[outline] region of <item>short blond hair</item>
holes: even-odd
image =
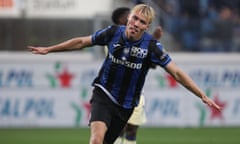
[[[151,24],[155,16],[155,12],[153,8],[151,6],[144,4],[139,4],[134,7],[133,8],[131,11],[133,13],[139,13],[145,16],[146,17],[147,17],[149,24]]]

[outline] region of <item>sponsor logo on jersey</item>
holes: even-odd
[[[139,58],[145,58],[147,56],[148,50],[146,49],[141,48],[133,46],[131,49],[130,54],[131,56]]]
[[[141,69],[142,67],[142,63],[133,63],[124,59],[125,58],[119,59],[115,58],[111,53],[109,53],[109,57],[113,63],[120,64],[132,69]]]

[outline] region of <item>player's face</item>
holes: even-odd
[[[139,13],[132,13],[129,15],[126,31],[126,35],[128,39],[135,41],[140,39],[144,32],[148,29],[149,25],[148,18],[143,15]]]

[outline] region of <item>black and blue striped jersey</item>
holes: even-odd
[[[162,45],[149,34],[145,32],[139,41],[130,41],[126,38],[125,33],[126,26],[110,26],[106,28],[98,31],[92,35],[92,45],[106,45],[108,48],[108,52],[103,64],[97,76],[93,82],[93,85],[101,88],[112,100],[112,101],[125,108],[133,108],[138,104],[140,95],[141,95],[146,76],[152,64],[160,65],[161,67],[165,67],[171,60],[170,56],[164,51]]]

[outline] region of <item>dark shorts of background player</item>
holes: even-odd
[[[91,101],[91,114],[90,123],[94,121],[102,121],[107,125],[108,129],[105,135],[104,140],[104,144],[113,144],[115,140],[119,135],[122,130],[126,124],[131,115],[133,111],[133,109],[125,109],[114,103],[111,100],[101,89],[96,86],[93,91],[93,93]]]

